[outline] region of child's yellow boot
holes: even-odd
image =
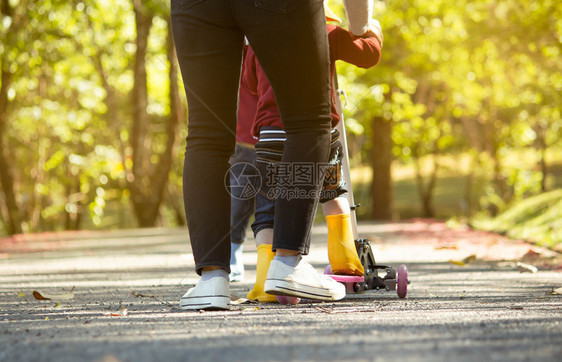
[[[277,302],[276,296],[268,294],[264,292],[264,285],[268,272],[269,266],[275,255],[275,254],[272,250],[272,246],[267,244],[262,244],[257,246],[257,255],[256,278],[255,284],[252,290],[248,291],[247,298],[253,300],[258,300],[259,302],[266,303]]]
[[[364,276],[364,269],[359,259],[355,246],[352,229],[350,215],[348,214],[340,214],[336,215],[330,215],[326,216],[328,231],[328,255],[333,274],[353,275]]]

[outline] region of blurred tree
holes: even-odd
[[[185,103],[169,30],[168,3],[159,1],[61,0],[0,0],[0,218],[3,233],[99,227],[121,227],[184,224],[181,201],[182,151],[187,130],[184,123]],[[372,172],[370,216],[379,219],[394,218],[392,173],[394,165],[409,171],[417,184],[420,215],[442,215],[434,202],[444,175],[464,171],[463,208],[468,215],[481,209],[494,213],[501,211],[513,202],[553,187],[553,162],[559,162],[562,134],[562,7],[556,1],[506,0],[394,0],[389,3],[377,2],[375,12],[386,34],[382,62],[368,71],[338,63],[339,80],[349,99],[345,112],[350,141],[349,150],[353,165],[368,164]],[[340,14],[345,19],[340,1]]]
[[[132,115],[131,147],[133,160],[132,175],[130,182],[131,196],[136,216],[140,226],[145,227],[154,226],[156,222],[168,180],[168,176],[172,166],[174,146],[177,138],[176,131],[179,120],[183,113],[178,90],[178,72],[171,31],[167,30],[166,53],[169,66],[169,84],[170,112],[165,123],[165,145],[162,152],[156,158],[152,153],[154,135],[149,132],[151,120],[147,112],[148,102],[146,60],[149,33],[155,13],[158,9],[151,3],[143,3],[139,0],[133,0],[136,25],[136,49],[134,65],[134,85],[131,93],[133,110]],[[169,20],[166,24],[166,28],[170,29]]]
[[[391,216],[391,190],[387,185],[391,184],[387,149],[392,147],[396,161],[414,166],[423,216],[436,215],[431,202],[438,181],[439,155],[467,152],[474,160],[473,165],[487,168],[489,163],[480,159],[482,151],[491,156],[493,171],[492,183],[482,206],[493,206],[490,210],[502,210],[511,200],[547,189],[547,149],[560,141],[561,70],[560,55],[562,35],[561,7],[554,1],[537,2],[533,1],[457,0],[423,0],[405,1],[397,0],[387,4],[380,2],[376,4],[375,15],[381,22],[385,38],[381,63],[375,69],[364,72],[345,66],[338,67],[351,101],[347,117],[363,126],[349,128],[373,135],[365,145],[374,151],[369,161],[373,169],[372,187],[373,215],[378,218]],[[538,173],[520,164],[514,167],[510,158],[512,153],[521,152],[530,147],[537,148]],[[473,182],[469,181],[465,192],[467,205],[471,205]],[[477,169],[468,168],[467,180],[471,180]],[[392,145],[384,140],[392,129]],[[382,118],[391,123],[392,127],[385,127]]]

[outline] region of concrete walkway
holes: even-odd
[[[394,292],[370,291],[334,303],[305,302],[295,306],[272,304],[241,304],[225,312],[182,312],[178,306],[179,297],[197,281],[185,229],[159,229],[29,235],[0,240],[0,361],[195,361],[302,360],[489,361],[560,361],[562,354],[562,297],[549,292],[562,286],[559,254],[518,241],[511,241],[501,236],[464,229],[450,230],[442,223],[421,220],[394,224],[360,224],[360,235],[373,241],[377,262],[392,265],[407,264],[411,282],[406,300],[399,300]],[[252,241],[245,245],[246,278],[243,283],[232,284],[231,293],[243,297],[251,287],[255,276],[256,249]],[[311,254],[307,257],[321,272],[327,263],[325,226],[320,225],[314,228]],[[521,261],[537,266],[537,273],[521,273],[516,263]],[[33,293],[63,295],[50,300],[36,300]]]

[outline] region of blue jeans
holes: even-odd
[[[254,165],[256,158],[255,150],[248,146],[237,144],[235,148],[235,152],[230,159],[231,168],[230,171],[230,185],[239,185],[242,187],[231,187],[231,242],[235,244],[242,244],[245,240],[246,231],[250,218],[254,212],[254,208],[255,194],[252,198],[252,193],[244,194],[246,183],[250,182],[255,175],[253,168],[245,167],[247,165]]]
[[[290,163],[323,163],[328,160],[331,122],[330,109],[330,88],[328,39],[322,0],[171,0],[172,31],[189,107],[189,118],[183,178],[183,192],[187,223],[197,272],[206,266],[219,266],[230,272],[230,204],[228,162],[235,146],[236,114],[244,34],[246,35],[275,92],[287,140],[282,161]],[[292,199],[280,197],[276,201],[273,249],[279,248],[299,251],[304,254],[308,253],[311,229],[318,200],[310,198]],[[306,192],[320,189],[319,183],[300,187]]]

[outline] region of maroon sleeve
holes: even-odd
[[[332,63],[338,60],[342,60],[346,62],[362,68],[369,68],[375,65],[380,61],[381,53],[381,45],[378,39],[374,36],[360,37],[356,37],[350,32],[338,26],[328,26],[329,35],[330,53]]]
[[[247,88],[251,94],[257,95],[258,93],[257,87],[258,83],[256,67],[257,59],[251,47],[248,47],[243,64],[242,71],[241,81],[243,86]]]

